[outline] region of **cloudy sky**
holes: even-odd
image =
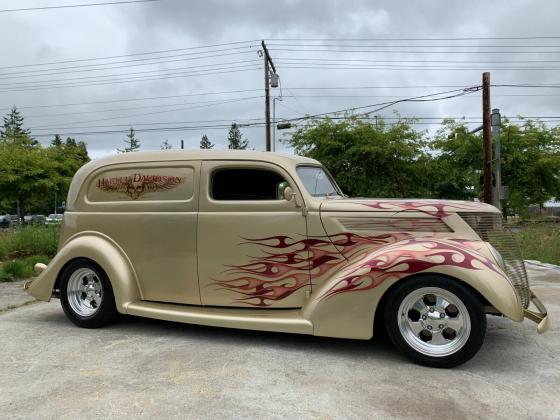
[[[128,126],[136,128],[144,150],[158,149],[164,139],[177,148],[182,138],[187,148],[196,148],[204,133],[219,147],[225,147],[229,123],[254,124],[241,129],[256,150],[264,150],[264,86],[260,40],[265,39],[280,76],[282,89],[272,89],[273,96],[282,96],[276,107],[277,119],[292,118],[437,93],[479,85],[482,71],[490,70],[492,84],[536,85],[549,84],[560,86],[560,32],[556,29],[560,8],[559,2],[519,0],[503,2],[473,1],[434,1],[410,2],[353,0],[259,1],[190,1],[170,0],[114,5],[5,12],[9,9],[105,2],[109,0],[4,0],[0,2],[0,105],[5,113],[13,104],[22,110],[28,129],[46,145],[55,133],[86,141],[92,158],[109,154],[122,145]],[[392,119],[395,111],[404,117],[419,117],[417,129],[433,130],[443,117],[466,117],[473,128],[480,124],[481,106],[480,92],[448,100],[396,104],[378,113]],[[492,87],[492,105],[508,116],[550,117],[552,125],[560,119],[558,104],[560,90],[555,87]],[[285,146],[279,145],[276,150],[286,151]]]

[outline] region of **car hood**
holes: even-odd
[[[454,213],[477,212],[499,213],[500,211],[495,207],[486,203],[467,201],[450,200],[428,199],[360,199],[347,198],[343,199],[325,199],[321,204],[320,208],[321,212],[384,212],[388,213],[409,212],[417,212],[426,214],[441,218],[448,216]]]

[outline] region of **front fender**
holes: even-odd
[[[414,281],[413,276],[424,273],[435,273],[445,275],[466,283],[477,291],[494,307],[504,315],[516,321],[523,321],[523,308],[513,286],[501,268],[491,259],[482,254],[482,250],[487,246],[482,242],[419,238],[401,241],[366,254],[358,260],[350,262],[337,273],[313,291],[313,295],[303,310],[304,317],[311,320],[314,326],[314,334],[319,335],[363,339],[372,338],[375,313],[376,308],[382,297],[394,283],[408,279]]]
[[[78,258],[88,258],[98,264],[106,273],[109,278],[114,294],[117,308],[120,313],[126,313],[127,304],[141,299],[141,292],[136,275],[130,262],[121,248],[107,236],[97,232],[85,231],[68,239],[44,271],[27,286],[27,292],[38,300],[49,301],[51,297],[57,279],[65,265],[72,260]]]

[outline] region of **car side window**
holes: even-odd
[[[258,200],[279,200],[283,199],[283,191],[288,183],[282,176],[271,170],[252,168],[225,168],[216,170],[212,176],[211,191],[211,195],[214,200],[245,200],[249,201]]]

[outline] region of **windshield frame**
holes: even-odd
[[[303,189],[310,197],[315,198],[331,198],[338,197],[342,198],[346,197],[346,196],[336,182],[334,178],[327,168],[320,164],[315,164],[304,163],[296,165],[296,174],[300,183],[303,187]],[[314,195],[310,192],[300,176],[298,170],[300,168],[318,168],[323,170],[327,177],[330,182],[334,188],[337,195],[330,195],[326,194],[322,195]]]

